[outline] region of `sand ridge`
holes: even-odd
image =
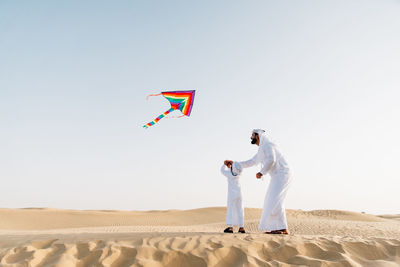
[[[327,210],[311,211],[287,210],[291,236],[277,236],[265,235],[257,229],[261,209],[245,209],[247,234],[221,234],[224,227],[225,208],[214,207],[190,210],[146,211],[83,211],[48,209],[0,209],[0,266],[201,266],[216,266],[220,267],[237,266],[400,266],[400,222],[397,215],[388,215],[378,216],[354,212]]]

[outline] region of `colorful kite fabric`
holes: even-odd
[[[171,108],[162,114],[152,121],[143,126],[145,128],[152,126],[171,112],[175,110],[179,110],[181,111],[183,115],[179,117],[188,116],[190,116],[194,100],[195,94],[195,90],[191,90],[189,91],[169,91],[154,95],[149,95],[147,98],[150,96],[157,96],[162,95],[170,102],[171,106]]]

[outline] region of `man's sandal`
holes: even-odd
[[[283,229],[279,230],[274,230],[269,232],[265,232],[265,234],[282,234],[287,235],[290,233],[286,230],[288,229]]]
[[[246,233],[245,229],[243,228],[239,228],[238,233]]]

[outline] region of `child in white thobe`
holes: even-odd
[[[233,162],[233,164],[223,165],[221,169],[222,174],[227,177],[228,186],[227,209],[226,219],[226,223],[229,227],[224,230],[225,233],[233,233],[233,226],[239,226],[239,233],[245,233],[244,226],[244,210],[243,206],[242,197],[241,186],[239,180],[242,169],[241,165],[237,162]]]

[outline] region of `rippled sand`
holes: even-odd
[[[79,210],[31,209],[0,209],[0,266],[174,266],[322,266],[400,266],[400,215],[377,216],[352,212],[329,210],[311,211],[287,210],[291,234],[287,236],[266,235],[257,230],[258,220],[261,213],[261,209],[246,209],[246,234],[223,234],[225,213],[225,208],[207,208],[191,210],[147,211],[80,211]]]

